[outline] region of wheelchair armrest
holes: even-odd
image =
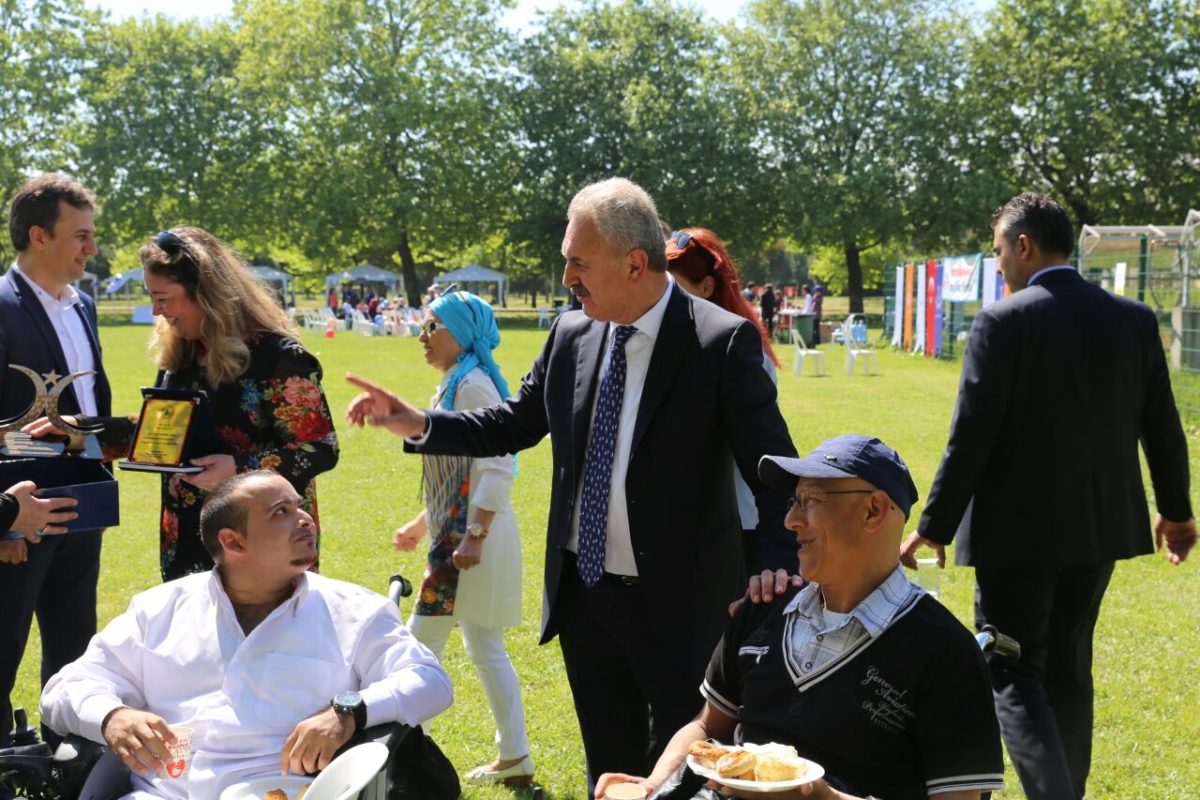
[[[335,758],[354,746],[368,742],[378,742],[388,747],[389,751],[393,751],[402,742],[412,729],[412,727],[402,723],[394,722],[373,726],[360,733],[355,733],[348,742],[341,747],[335,754]]]
[[[78,761],[91,762],[100,756],[100,751],[106,746],[75,734],[68,734],[61,742],[54,752],[54,761],[60,763]]]

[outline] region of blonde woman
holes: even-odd
[[[213,562],[199,536],[199,511],[206,495],[232,475],[262,468],[274,470],[288,479],[303,498],[303,507],[319,526],[315,476],[336,466],[339,448],[321,383],[322,369],[316,358],[301,346],[299,330],[236,251],[203,229],[180,226],[158,234],[138,251],[157,323],[151,342],[159,370],[156,387],[205,391],[215,419],[220,446],[217,453],[191,459],[191,464],[205,469],[197,474],[163,476],[159,563],[164,581],[212,568]],[[128,453],[134,422],[128,418],[103,419],[105,456],[118,459]]]

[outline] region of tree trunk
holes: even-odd
[[[843,247],[847,266],[849,302],[849,313],[863,313],[863,276],[860,255],[860,250],[853,242],[846,242]]]
[[[415,309],[423,307],[423,290],[418,284],[415,261],[412,254],[406,229],[401,231],[400,239],[396,251],[401,263],[402,274],[407,291],[407,298],[410,307]]]

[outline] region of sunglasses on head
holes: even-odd
[[[155,243],[168,257],[172,263],[179,260],[181,256],[186,256],[194,266],[197,262],[192,252],[187,244],[182,238],[170,231],[160,231],[155,238]]]
[[[692,235],[688,233],[679,231],[673,231],[670,235],[670,239],[675,240],[677,248],[680,250],[684,250],[693,239]]]

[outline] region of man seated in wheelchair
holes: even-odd
[[[339,747],[364,728],[394,721],[414,725],[445,710],[452,702],[451,680],[434,656],[407,631],[393,602],[364,588],[305,571],[317,557],[314,525],[290,482],[266,470],[241,474],[224,483],[207,500],[201,514],[201,536],[217,565],[212,571],[175,580],[135,596],[126,611],[95,636],[84,655],[51,678],[41,699],[42,720],[54,730],[104,742],[133,772],[133,797],[216,798],[230,784],[260,776],[311,773],[325,767]],[[176,742],[171,726],[193,729],[190,767],[180,778],[157,776],[171,761],[168,745]]]
[[[805,458],[763,457],[759,475],[767,485],[793,493],[785,525],[796,534],[802,588],[792,587],[772,603],[741,605],[714,654],[700,690],[705,702],[699,716],[674,736],[648,778],[604,774],[596,785],[598,798],[612,782],[630,781],[671,792],[670,797],[716,796],[682,765],[691,748],[702,761],[723,755],[698,742],[710,738],[722,744],[776,744],[743,779],[791,780],[792,788],[776,797],[836,798],[877,796],[893,800],[928,798],[963,800],[1003,787],[1003,764],[999,730],[983,656],[973,636],[945,607],[907,579],[898,559],[905,521],[919,495],[900,454],[877,439],[849,434],[826,441]],[[736,755],[713,771],[728,778],[748,766]],[[808,760],[824,768],[826,779],[795,786],[815,773]],[[761,799],[768,796],[722,785],[721,792]]]

